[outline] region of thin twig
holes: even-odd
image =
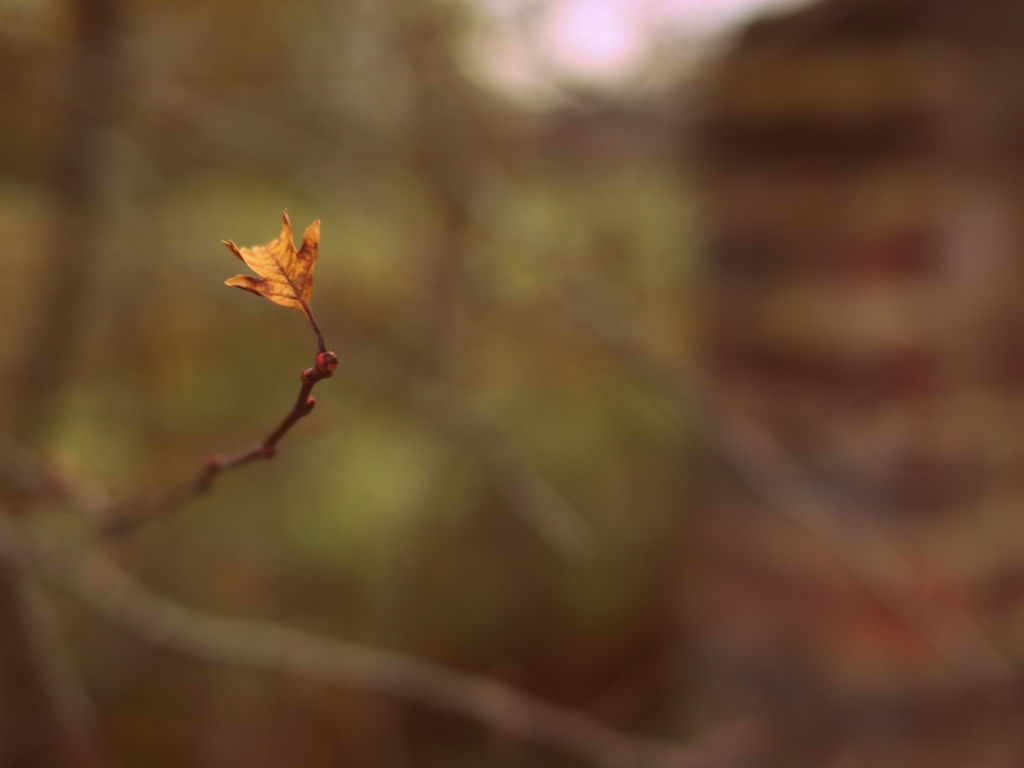
[[[50,584],[73,593],[103,615],[156,645],[211,663],[283,674],[324,684],[336,685],[419,705],[463,717],[540,746],[544,746],[606,768],[724,768],[726,762],[712,755],[669,743],[624,734],[578,711],[561,707],[502,683],[452,670],[398,653],[343,642],[265,622],[224,619],[180,604],[146,590],[99,551],[47,544],[9,516],[0,512],[0,558]]]
[[[131,499],[111,506],[102,514],[101,531],[110,534],[123,534],[154,518],[173,512],[211,489],[215,479],[220,473],[238,468],[259,459],[270,459],[276,454],[278,443],[298,421],[309,414],[315,406],[315,400],[310,396],[317,382],[332,376],[338,366],[338,358],[333,352],[322,352],[317,355],[315,365],[300,374],[301,386],[294,405],[279,425],[260,443],[247,450],[225,456],[214,454],[208,456],[201,471],[193,478],[161,493]],[[314,326],[318,342],[322,346],[319,330]]]
[[[498,425],[479,412],[462,391],[450,383],[401,361],[396,353],[386,352],[373,345],[354,338],[347,340],[345,375],[363,386],[391,393],[436,429],[468,444],[489,464],[510,506],[538,536],[560,556],[578,556],[594,551],[599,538],[580,511],[556,489],[514,440]],[[210,489],[207,467],[196,476],[165,491],[116,503],[93,482],[52,465],[0,432],[0,475],[30,496],[79,511],[100,530],[114,533],[131,530],[148,520],[170,514]],[[229,459],[218,459],[220,469],[233,468],[262,456],[258,446]],[[303,402],[301,390],[295,405]]]

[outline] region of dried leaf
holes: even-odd
[[[288,213],[283,211],[283,230],[280,236],[267,245],[250,248],[239,248],[234,242],[224,241],[225,245],[260,277],[240,275],[226,281],[226,285],[237,287],[264,297],[280,305],[298,310],[316,327],[309,306],[313,284],[313,272],[318,253],[321,221],[317,220],[305,230],[301,248],[296,252],[293,240],[293,233]]]

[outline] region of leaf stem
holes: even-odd
[[[322,334],[311,309],[306,302],[302,302],[302,306],[315,334],[317,340],[318,348],[320,354],[326,354],[327,352],[324,340]]]

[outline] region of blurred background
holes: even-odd
[[[505,682],[630,732],[695,746],[739,766],[1016,766],[1024,759],[1018,662],[1024,661],[1021,470],[1024,460],[1024,324],[1021,256],[1024,10],[1010,0],[447,0],[0,0],[0,429],[66,473],[81,476],[119,498],[189,478],[209,451],[231,452],[260,440],[286,411],[317,346],[302,317],[222,284],[243,269],[219,241],[255,246],[276,238],[285,207],[297,231],[323,220],[313,309],[341,369],[317,388],[318,410],[288,434],[275,461],[235,472],[191,507],[104,546],[145,583],[177,600],[231,617],[260,618],[410,654]],[[56,617],[112,764],[148,766],[571,766],[572,760],[419,707],[266,675],[218,668],[159,650],[57,594]],[[15,596],[16,576],[0,570],[0,766],[79,766],[61,745]],[[56,511],[5,490],[14,511],[49,520]]]

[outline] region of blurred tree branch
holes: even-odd
[[[539,538],[558,554],[569,556],[587,553],[599,544],[596,534],[582,513],[558,491],[510,435],[471,402],[466,393],[435,370],[419,364],[414,357],[365,338],[342,320],[335,320],[333,329],[341,342],[346,363],[338,373],[368,390],[386,393],[440,433],[469,447],[486,462],[510,506]]]
[[[20,596],[24,612],[28,618],[29,642],[35,666],[47,692],[49,702],[61,724],[64,736],[62,745],[63,755],[68,765],[74,768],[111,768],[116,765],[105,748],[99,730],[95,710],[71,657],[55,612],[48,595],[30,576],[22,576]]]
[[[195,610],[149,592],[97,550],[48,543],[5,512],[0,512],[0,557],[13,566],[73,594],[110,619],[155,644],[211,663],[280,673],[324,684],[337,685],[432,708],[472,720],[530,742],[609,768],[720,768],[725,764],[713,756],[671,744],[625,735],[577,711],[560,707],[500,683],[459,672],[393,652],[343,643],[270,623],[226,619]]]
[[[567,317],[648,385],[665,394],[716,455],[770,509],[818,541],[833,560],[881,607],[929,646],[961,683],[1000,715],[1010,714],[1020,706],[1021,673],[988,638],[975,619],[966,613],[956,615],[956,631],[950,631],[949,611],[912,589],[916,574],[914,566],[876,525],[839,492],[815,476],[752,419],[718,401],[712,386],[699,372],[662,361],[646,345],[635,314],[596,274],[568,274],[559,304]],[[1008,728],[1020,739],[1019,726],[1007,721]]]

